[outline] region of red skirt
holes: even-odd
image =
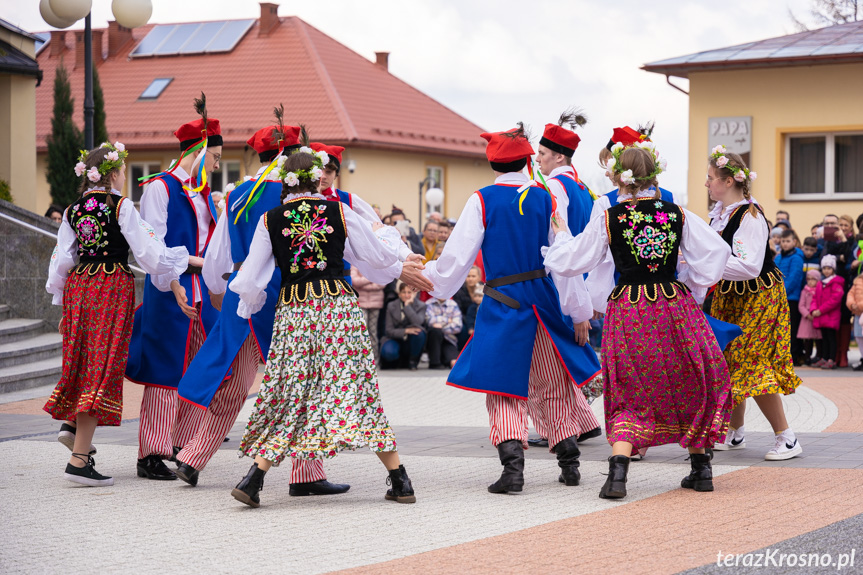
[[[110,265],[75,270],[70,275],[64,289],[63,308],[63,362],[62,377],[43,409],[56,420],[74,420],[80,412],[97,419],[100,426],[117,426],[121,423],[123,382],[133,321],[133,311],[135,300],[134,278],[118,265],[109,273],[104,270]]]

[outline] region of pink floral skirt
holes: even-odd
[[[632,303],[625,297],[609,301],[602,343],[605,412],[608,442],[612,444],[619,441],[631,442],[636,449],[678,442],[682,447],[705,448],[725,439],[731,412],[730,379],[726,362],[703,313],[689,293],[681,291],[674,298],[665,298],[660,291],[655,301],[651,301],[642,295],[637,303]]]

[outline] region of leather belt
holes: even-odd
[[[531,280],[547,277],[546,269],[540,269],[502,277],[487,281],[483,288],[483,293],[505,305],[513,309],[520,309],[521,305],[518,301],[502,293],[495,288]]]
[[[202,273],[202,267],[189,265],[187,268],[184,272],[184,274],[199,275]]]
[[[239,271],[244,262],[238,262],[233,265],[232,270],[231,272],[223,274],[222,277],[225,280],[229,280],[232,273]]]

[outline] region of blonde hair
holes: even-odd
[[[656,161],[652,152],[646,149],[634,146],[626,148],[620,153],[618,165],[612,175],[612,179],[618,187],[621,194],[631,194],[633,202],[637,192],[656,186],[655,198],[660,199],[661,195],[656,177],[651,177],[656,168]],[[632,184],[622,184],[621,179],[621,172],[631,170],[636,182]]]
[[[742,182],[738,181],[734,178],[735,172],[728,168],[734,168],[741,170],[748,168],[743,159],[739,154],[731,152],[726,152],[722,154],[728,161],[726,165],[722,167],[717,166],[717,159],[712,156],[709,157],[709,165],[716,169],[718,177],[724,179],[731,178],[736,188],[742,191],[744,197],[750,204],[748,210],[750,215],[757,218],[758,210],[752,201],[751,194],[751,181],[749,177],[745,178]]]

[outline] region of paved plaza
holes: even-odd
[[[627,498],[621,502],[598,499],[611,448],[602,437],[582,443],[582,485],[568,488],[557,482],[556,458],[545,449],[528,450],[523,493],[492,496],[485,488],[501,473],[496,451],[490,443],[483,395],[447,387],[442,372],[383,372],[380,379],[383,401],[399,442],[399,450],[417,492],[417,504],[401,505],[384,501],[386,470],[370,452],[347,452],[324,464],[330,480],[352,484],[348,494],[328,497],[288,497],[289,470],[276,468],[267,474],[260,509],[251,509],[231,498],[230,491],[251,464],[235,453],[257,387],[218,454],[202,472],[197,488],[179,481],[155,482],[136,477],[138,386],[126,382],[123,426],[96,431],[98,470],[116,478],[113,488],[82,488],[61,479],[68,453],[56,440],[58,425],[40,410],[51,388],[42,388],[0,396],[0,459],[3,463],[0,573],[54,573],[85,570],[94,573],[227,573],[250,572],[303,573],[648,573],[863,573],[863,376],[849,370],[826,371],[800,368],[803,386],[784,400],[789,420],[805,449],[802,457],[782,462],[764,462],[763,455],[773,444],[769,426],[753,404],[747,412],[747,449],[715,454],[715,492],[702,494],[679,488],[680,479],[688,473],[685,451],[676,446],[652,447],[644,461],[631,463]],[[602,399],[592,405],[602,422]]]

